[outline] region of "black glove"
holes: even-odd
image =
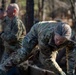
[[[6,75],[6,72],[2,70],[0,70],[0,75]]]

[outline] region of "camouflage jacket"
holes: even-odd
[[[21,45],[21,42],[24,37],[24,36],[26,32],[25,27],[23,23],[18,17],[14,17],[6,27],[3,34],[2,33],[1,38],[11,46]]]
[[[40,49],[43,50],[44,50],[44,51],[48,56],[47,52],[48,53],[52,51],[52,47],[51,49],[50,45],[54,47],[55,49],[56,46],[53,42],[52,44],[53,40],[54,39],[52,39],[54,35],[51,34],[54,34],[56,32],[63,36],[69,37],[68,36],[68,34],[70,39],[71,34],[71,30],[70,26],[64,23],[58,22],[51,22],[47,21],[49,22],[40,22],[36,24],[32,27],[30,31],[24,38],[22,44],[22,48],[17,50],[18,51],[14,53],[1,65],[3,66],[10,67],[8,66],[13,66],[15,63],[15,65],[19,63],[24,60],[27,56],[38,43]],[[66,28],[68,28],[69,32],[67,32]]]
[[[2,20],[1,21],[0,28],[0,32],[4,31],[6,27],[10,22],[10,20],[7,16]]]

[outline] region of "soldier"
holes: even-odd
[[[8,58],[11,53],[15,51],[19,48],[21,47],[21,42],[26,32],[25,27],[23,23],[18,17],[19,12],[19,8],[17,4],[10,4],[8,7],[7,11],[7,15],[10,19],[10,21],[6,27],[4,31],[1,35],[1,37],[4,42],[5,49],[4,53],[2,57],[1,63],[2,63]]]
[[[0,9],[0,15],[1,25],[0,32],[3,32],[6,27],[10,21],[10,20],[7,15],[7,12],[2,9]]]
[[[5,71],[8,71],[12,66],[16,65],[25,60],[34,47],[38,44],[40,50],[39,59],[40,63],[42,66],[42,68],[48,69],[54,71],[56,75],[66,75],[57,63],[56,60],[57,51],[62,48],[60,47],[62,46],[63,48],[66,47],[61,45],[67,40],[70,39],[71,35],[71,30],[70,26],[64,23],[60,22],[54,22],[46,21],[44,22],[40,22],[34,25],[31,29],[29,33],[27,34],[26,35],[23,40],[22,45],[22,47],[15,52],[13,53],[12,54],[9,58],[4,61],[4,63],[0,64],[0,75],[5,74]]]
[[[10,21],[10,20],[7,16],[6,10],[5,12],[3,9],[0,9],[0,35],[3,33],[6,27]],[[1,57],[3,53],[4,49],[3,41],[1,37],[0,38],[0,59],[1,61]]]

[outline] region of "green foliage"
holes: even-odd
[[[34,0],[34,8],[37,8],[38,10],[38,0]]]
[[[26,5],[26,0],[18,0],[18,5],[19,3],[20,7],[25,7]]]

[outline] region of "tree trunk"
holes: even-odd
[[[5,10],[6,10],[6,4],[7,0],[2,0],[2,9]]]
[[[71,6],[71,11],[73,24],[73,28],[76,32],[76,24],[75,26],[76,22],[76,14],[75,10],[76,12],[75,7],[75,0],[70,0]]]
[[[43,14],[44,2],[46,0],[42,0],[42,12],[41,10],[42,20],[43,18]]]
[[[52,10],[53,12],[55,8],[54,5],[54,0],[52,0]],[[52,13],[52,19],[54,19],[54,13]]]
[[[39,19],[42,20],[43,18],[43,13],[44,1],[46,0],[38,0],[38,14],[39,12],[38,16],[39,14]]]
[[[26,28],[26,32],[28,33],[32,26],[34,22],[34,0],[26,0],[26,14],[25,18],[26,16],[25,20]]]

